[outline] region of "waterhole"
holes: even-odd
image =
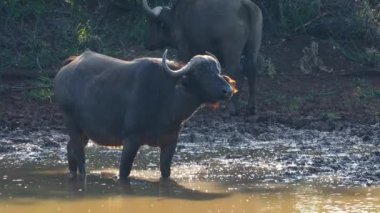
[[[117,171],[121,150],[117,148],[111,149],[90,143],[86,149],[87,166],[89,173],[86,183],[80,181],[72,182],[67,179],[66,148],[67,136],[60,131],[46,129],[33,132],[19,129],[13,130],[4,129],[0,133],[0,212],[138,212],[307,212],[377,212],[380,208],[380,152],[378,139],[379,125],[366,126],[352,125],[335,131],[299,130],[277,124],[265,125],[256,125],[254,129],[248,129],[244,123],[228,123],[209,121],[203,121],[208,123],[208,129],[196,124],[186,126],[182,132],[172,167],[172,178],[169,182],[161,180],[158,168],[159,148],[142,147],[136,158],[129,183],[120,183],[117,179]]]

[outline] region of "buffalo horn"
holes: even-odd
[[[205,53],[210,56],[214,58],[216,61],[218,65],[218,69],[221,69],[221,67],[220,63],[218,59],[215,55],[210,52],[206,51]]]
[[[168,50],[166,49],[164,52],[162,59],[162,64],[166,72],[168,72],[171,76],[175,77],[179,77],[184,75],[188,73],[192,70],[191,67],[195,61],[196,60],[190,60],[185,66],[178,70],[173,70],[168,66],[166,62],[167,58],[167,54]]]
[[[153,9],[150,8],[148,4],[147,0],[142,0],[142,2],[143,8],[150,17],[156,18],[160,15],[162,8],[163,7],[156,7]]]

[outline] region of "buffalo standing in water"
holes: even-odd
[[[212,56],[206,55],[195,55],[183,68],[174,62],[166,60],[166,50],[162,59],[156,58],[143,58],[130,61],[121,60],[89,51],[87,51],[79,56],[68,61],[66,65],[60,69],[55,79],[55,96],[64,113],[65,122],[70,139],[67,146],[69,169],[74,179],[77,175],[77,171],[84,178],[86,173],[85,166],[85,154],[84,149],[89,139],[100,145],[111,146],[123,146],[120,164],[120,178],[125,179],[129,176],[134,158],[140,146],[144,144],[161,147],[160,162],[161,175],[165,178],[170,176],[170,166],[177,143],[180,130],[183,122],[187,119],[201,106],[207,103],[213,103],[230,98],[233,93],[233,88],[220,73],[220,66],[218,60]]]
[[[156,7],[152,9],[148,5],[147,0],[142,0],[143,7],[148,17],[149,27],[145,44],[146,48],[152,50],[166,47],[170,47],[178,49],[179,59],[186,61],[196,54],[200,54],[206,51],[213,53],[217,56],[226,72],[232,77],[237,80],[237,86],[240,91],[243,85],[244,75],[248,78],[249,88],[248,113],[255,114],[255,94],[256,66],[257,58],[261,43],[262,31],[262,13],[259,7],[250,0],[180,0],[176,2],[172,8],[161,6]],[[233,99],[233,105],[230,111],[234,114],[238,113],[239,109],[238,93]],[[244,60],[240,59],[244,56]]]

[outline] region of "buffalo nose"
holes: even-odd
[[[228,98],[232,97],[233,93],[233,89],[232,87],[228,85],[229,86],[224,87],[222,90],[223,99],[224,98]]]

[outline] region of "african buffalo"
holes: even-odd
[[[170,47],[178,49],[178,56],[180,60],[186,61],[195,55],[207,51],[216,55],[227,73],[237,80],[239,91],[243,87],[244,75],[248,78],[249,90],[248,113],[255,114],[255,94],[256,66],[257,58],[261,43],[263,18],[260,8],[250,0],[177,0],[172,8],[164,6],[159,6],[152,9],[148,6],[147,0],[141,0],[144,10],[148,16],[148,30],[145,42],[145,47],[150,50],[166,47]],[[234,95],[231,113],[238,113],[239,104],[238,96]]]
[[[70,138],[67,147],[69,169],[72,177],[76,178],[77,170],[83,179],[85,175],[85,156],[84,149],[89,139],[100,145],[111,146],[118,146],[123,145],[119,174],[121,179],[125,179],[129,176],[134,158],[141,145],[157,146],[161,148],[160,163],[161,176],[165,178],[170,176],[170,166],[177,142],[182,123],[187,119],[200,107],[208,103],[213,103],[232,97],[233,89],[227,81],[228,77],[220,75],[220,65],[217,59],[209,55],[196,55],[184,66],[172,61],[167,61],[165,52],[162,59],[156,58],[142,58],[131,61],[125,61],[90,51],[86,51],[79,56],[74,58],[61,68],[55,79],[55,92],[56,100],[63,110],[67,129]]]

